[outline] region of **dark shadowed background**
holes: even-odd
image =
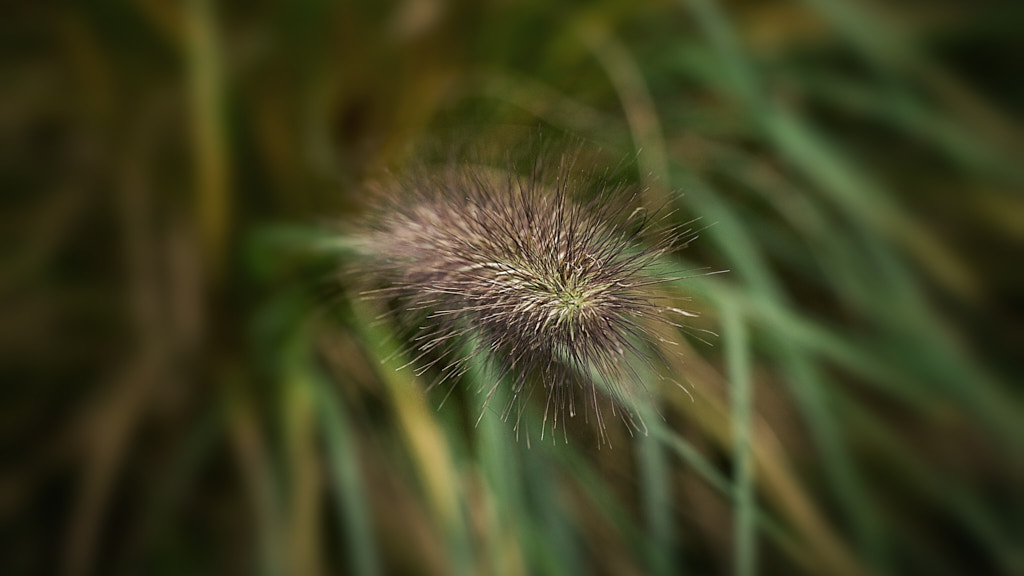
[[[0,27],[0,574],[739,574],[1024,574],[1024,5],[1009,0],[343,1],[38,0],[6,3]],[[609,446],[599,446],[593,425],[577,417],[557,441],[519,438],[493,409],[474,427],[489,375],[471,370],[448,401],[404,364],[400,329],[375,319],[384,304],[360,298],[346,238],[366,216],[365,182],[414,163],[454,161],[470,149],[499,168],[511,149],[558,156],[565,148],[579,150],[579,173],[610,174],[652,209],[668,207],[670,225],[699,218],[708,227],[687,250],[664,257],[662,271],[730,270],[667,284],[667,295],[702,315],[691,326],[719,334],[705,343],[683,332],[647,386],[660,409],[645,437],[612,421]]]

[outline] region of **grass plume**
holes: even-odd
[[[473,358],[481,358],[493,369],[485,407],[504,381],[512,387],[501,413],[504,419],[515,411],[518,432],[525,403],[539,387],[544,393],[543,430],[583,410],[586,418],[593,417],[604,439],[603,399],[632,429],[644,429],[635,407],[645,393],[634,362],[648,362],[657,355],[649,325],[690,313],[662,304],[651,289],[665,280],[653,272],[653,263],[666,252],[687,244],[696,234],[691,230],[657,230],[659,217],[622,200],[621,189],[584,200],[570,159],[562,158],[552,182],[546,182],[544,169],[536,168],[527,176],[454,165],[430,175],[419,174],[381,185],[381,205],[372,231],[365,237],[364,250],[372,259],[371,272],[383,287],[371,293],[392,299],[401,318],[416,330],[408,350],[419,375],[436,367],[439,375],[432,386],[446,383],[453,388]]]

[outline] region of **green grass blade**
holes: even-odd
[[[736,477],[733,486],[736,508],[734,513],[735,553],[735,575],[740,576],[750,576],[756,573],[757,557],[755,520],[756,508],[754,465],[751,444],[753,440],[751,427],[754,400],[751,381],[750,354],[746,324],[735,304],[723,308],[725,342],[729,379],[731,383],[731,416],[734,450],[734,465]]]
[[[361,473],[356,444],[344,407],[328,382],[318,374],[311,372],[306,375],[306,385],[310,386],[316,403],[316,412],[325,444],[332,488],[336,499],[336,512],[343,527],[346,540],[344,547],[350,554],[349,565],[352,574],[363,576],[375,576],[381,573],[373,532],[373,524],[367,504],[367,495]]]

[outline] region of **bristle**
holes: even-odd
[[[401,312],[419,313],[408,352],[420,372],[440,366],[439,382],[454,386],[473,355],[478,355],[494,368],[494,381],[486,388],[487,402],[503,381],[512,387],[501,416],[508,418],[515,404],[517,427],[524,403],[538,386],[544,391],[544,428],[574,416],[582,404],[604,434],[603,398],[609,397],[613,411],[632,427],[643,428],[634,404],[645,392],[633,362],[647,359],[648,325],[679,309],[657,305],[650,289],[662,279],[650,273],[653,262],[666,251],[689,240],[673,230],[659,234],[652,232],[651,217],[608,194],[585,202],[574,197],[567,168],[563,165],[553,185],[545,185],[537,172],[527,179],[455,165],[432,175],[418,175],[384,184],[376,221],[364,244],[371,274],[384,291],[375,293],[395,299]]]

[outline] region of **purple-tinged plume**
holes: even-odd
[[[694,239],[692,231],[653,231],[648,213],[621,200],[621,189],[586,201],[576,199],[568,168],[563,163],[554,182],[545,185],[539,173],[525,178],[476,167],[449,167],[438,172],[397,179],[381,187],[376,218],[363,243],[370,275],[382,288],[369,293],[389,300],[414,334],[406,350],[419,375],[433,369],[439,374],[433,385],[454,386],[476,357],[494,369],[486,394],[488,403],[500,385],[510,386],[503,418],[517,405],[517,430],[525,403],[538,388],[544,392],[544,428],[583,410],[594,417],[603,436],[605,422],[600,407],[607,401],[633,428],[644,425],[636,412],[636,402],[647,395],[635,361],[647,362],[657,354],[652,326],[659,321],[675,325],[670,316],[691,313],[659,304],[654,286],[667,280],[652,273],[652,264],[665,253]]]

